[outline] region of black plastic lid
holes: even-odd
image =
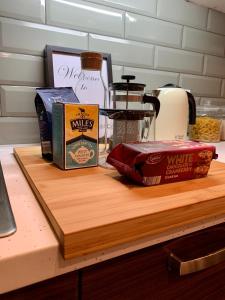
[[[135,83],[131,83],[128,81],[136,79],[135,78],[135,76],[131,75],[122,75],[121,78],[125,80],[127,80],[127,82],[122,82],[110,83],[109,85],[109,89],[112,90],[129,91],[144,91],[145,86],[146,86],[145,84]]]
[[[131,83],[115,82],[117,83],[113,83],[109,84],[109,89],[111,90],[130,91],[143,91],[146,85],[145,84],[135,83]]]

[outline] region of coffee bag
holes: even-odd
[[[37,94],[35,98],[35,104],[39,122],[40,134],[41,145],[42,153],[43,158],[45,158],[49,160],[53,160],[52,145],[52,104],[57,102],[68,103],[79,103],[79,101],[71,87],[64,87],[60,88],[36,88]]]

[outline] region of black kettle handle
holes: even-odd
[[[189,109],[189,124],[192,125],[196,123],[196,103],[194,97],[191,93],[187,92],[188,97]]]
[[[156,97],[144,94],[143,99],[143,103],[152,103],[154,106],[156,112],[156,116],[157,118],[160,108],[160,102],[158,98]]]
[[[186,92],[188,97],[189,111],[189,124],[192,125],[196,123],[196,104],[194,96],[189,92]],[[168,88],[181,88],[180,86],[170,83],[165,85],[161,88],[167,87]]]

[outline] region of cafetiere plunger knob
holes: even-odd
[[[135,78],[135,76],[133,75],[122,75],[121,78],[128,81],[127,82],[128,84],[130,80],[134,80]]]

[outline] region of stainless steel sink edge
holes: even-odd
[[[1,162],[0,165],[0,238],[6,237],[11,235],[15,233],[17,229],[11,206],[10,203],[6,186],[2,169]]]

